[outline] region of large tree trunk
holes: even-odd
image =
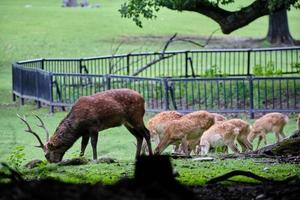
[[[287,10],[283,9],[284,10],[281,10],[269,15],[269,28],[267,36],[267,40],[271,43],[274,44],[294,44],[294,40],[291,35],[289,29],[288,23]]]

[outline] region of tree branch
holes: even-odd
[[[247,6],[240,9],[241,10],[231,12],[221,8],[215,3],[210,2],[202,0],[195,0],[195,1],[187,3],[184,0],[183,3],[179,5],[173,6],[175,5],[170,3],[173,1],[162,1],[160,5],[173,10],[187,11],[191,11],[199,13],[206,16],[210,18],[219,24],[223,33],[228,34],[242,27],[247,25],[256,19],[263,16],[282,9],[286,9],[289,6],[295,4],[296,0],[279,1],[271,10],[268,0],[256,0],[251,4]]]

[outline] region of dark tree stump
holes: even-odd
[[[298,130],[294,132],[294,134],[289,137],[278,143],[272,144],[257,150],[249,153],[250,154],[266,155],[275,156],[298,156],[300,153],[300,130]]]

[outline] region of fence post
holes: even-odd
[[[41,69],[44,70],[44,63],[45,59],[43,58],[41,61]]]
[[[19,85],[21,85],[20,96],[20,101],[21,105],[24,105],[25,99],[23,97],[23,70],[22,68],[20,75],[21,73],[21,78],[20,76],[21,82],[20,80],[21,84]]]
[[[130,54],[127,54],[126,59],[127,75],[130,75]]]
[[[53,77],[52,73],[47,74],[49,75],[49,84],[48,82],[49,89],[49,93],[50,109],[50,113],[54,113],[54,107],[53,102],[54,104],[53,99]]]
[[[252,49],[248,49],[247,54],[247,76],[250,76],[251,75],[250,72],[251,56]]]
[[[16,70],[14,64],[12,64],[12,99],[15,103],[16,99],[16,96],[14,92],[15,84],[15,80],[16,82],[15,78],[16,80],[15,73]]]
[[[79,71],[81,75],[82,73],[82,67],[83,69],[82,64],[82,57],[79,61]]]
[[[188,56],[189,51],[186,51],[185,54],[185,77],[188,77],[188,69],[189,55]]]
[[[40,97],[40,94],[39,81],[40,72],[37,70],[35,70],[35,81],[36,87],[35,85],[36,93],[35,97],[37,98],[36,101],[37,107],[38,109],[41,108],[41,102],[39,101]]]
[[[254,107],[253,92],[253,78],[252,76],[248,76],[249,88],[249,99],[250,103],[249,112],[250,118],[253,119],[254,117],[254,113],[253,111]]]
[[[169,110],[169,91],[168,78],[163,78],[163,82],[165,90],[165,95],[164,93],[165,97],[164,95],[165,105],[165,110]]]
[[[111,78],[110,74],[106,74],[105,76],[106,82],[106,89],[109,90],[111,89]]]

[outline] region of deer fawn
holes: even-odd
[[[165,111],[157,114],[154,117],[150,118],[147,124],[147,127],[150,132],[150,136],[157,146],[158,145],[165,131],[166,126],[167,122],[177,119],[181,118],[184,115],[180,113],[175,111]],[[178,143],[175,147],[174,151],[178,150],[179,146],[179,144]],[[146,147],[146,145],[143,145],[143,147]]]
[[[201,154],[203,155],[207,154],[210,148],[219,146],[223,147],[227,152],[228,148],[228,147],[235,153],[239,153],[239,151],[237,147],[234,142],[236,138],[239,144],[240,144],[242,148],[242,152],[244,152],[248,150],[252,150],[252,146],[250,142],[248,141],[247,136],[249,135],[250,131],[250,126],[246,121],[239,119],[232,119],[223,122],[221,121],[216,123],[208,129],[208,130],[204,132],[201,138],[200,143]]]
[[[41,127],[45,129],[47,134],[47,140],[45,145],[36,133],[31,128],[25,118],[18,116],[29,128],[25,131],[32,133],[38,140],[40,145],[38,147],[42,148],[44,151],[46,159],[50,162],[60,162],[62,159],[65,153],[75,142],[80,137],[82,137],[81,147],[81,151],[80,155],[83,156],[90,137],[93,151],[93,159],[97,159],[97,152],[96,148],[98,139],[98,132],[102,130],[122,125],[122,124],[136,137],[137,141],[136,158],[140,155],[141,148],[144,137],[147,143],[150,156],[152,153],[149,130],[144,126],[143,118],[145,111],[143,97],[135,91],[128,89],[114,89],[97,93],[91,96],[84,96],[79,98],[72,107],[70,112],[68,114],[61,122],[50,139],[49,140],[49,135],[41,119],[37,116],[41,123]]]
[[[284,127],[288,121],[289,120],[287,116],[283,114],[279,113],[269,113],[256,120],[253,125],[251,129],[251,131],[248,137],[249,141],[252,142],[257,136],[258,138],[257,150],[259,146],[262,139],[264,139],[265,144],[267,144],[266,135],[266,134],[270,132],[274,132],[276,136],[278,143],[281,139],[280,136],[285,137],[284,133],[283,132]]]
[[[184,153],[188,156],[193,147],[189,147],[189,141],[199,140],[203,132],[213,125],[215,120],[213,115],[211,113],[204,111],[198,111],[196,112],[190,113],[183,116],[181,118],[170,121],[165,124],[165,128],[161,134],[163,135],[158,145],[155,150],[155,154],[160,154],[168,145],[173,144],[181,143],[181,147]]]

